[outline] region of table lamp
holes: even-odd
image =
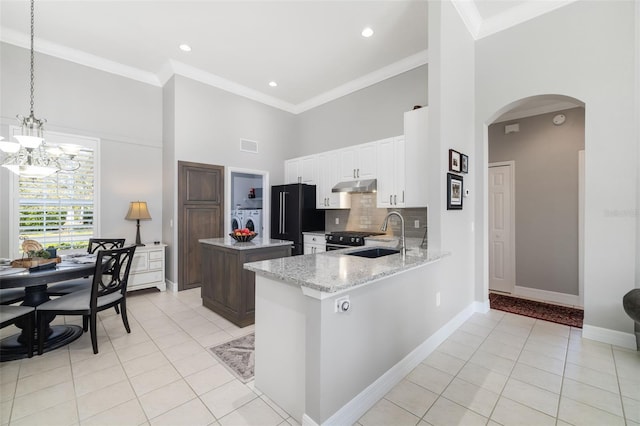
[[[140,232],[140,220],[150,220],[151,218],[150,214],[147,207],[147,202],[136,201],[130,203],[130,207],[125,219],[130,220],[137,220],[136,246],[145,246],[141,243]]]

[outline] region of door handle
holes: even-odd
[[[390,195],[390,205],[394,204],[393,203],[392,199],[392,195]]]
[[[279,233],[282,234],[282,224],[283,206],[283,202],[282,198],[283,198],[283,192],[279,193],[279,225],[278,223],[279,229]]]
[[[403,189],[402,194],[402,203],[406,202],[405,201],[405,192]]]
[[[356,178],[356,169],[353,169],[353,177]]]
[[[286,197],[287,193],[285,191],[283,194],[283,227],[282,225],[283,230],[283,234],[287,233],[286,232]]]
[[[394,205],[397,205],[397,195],[392,196],[394,197]]]
[[[357,170],[357,178],[361,177],[359,175],[359,167]]]

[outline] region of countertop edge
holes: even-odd
[[[266,270],[258,266],[259,262],[249,263],[245,264],[244,268],[257,274],[258,275],[277,280],[292,285],[300,287],[305,294],[311,297],[322,299],[328,297],[334,296],[344,291],[371,284],[382,279],[397,275],[411,270],[420,268],[437,262],[446,257],[450,256],[452,252],[443,251],[434,254],[425,259],[424,261],[396,267],[355,280],[348,285],[338,286],[325,286],[287,275]],[[311,255],[314,256],[323,254]]]
[[[238,242],[228,237],[224,237],[222,238],[216,238],[198,239],[199,243],[220,247],[238,250],[251,250],[285,246],[289,246],[293,244],[293,241],[283,240],[278,240],[272,239],[264,240],[257,238],[249,242]]]

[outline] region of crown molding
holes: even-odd
[[[34,38],[34,51],[89,67],[107,72],[155,86],[161,86],[158,78],[155,74],[148,72],[113,61],[55,43],[42,39]],[[11,29],[3,29],[0,33],[0,41],[30,50],[30,40],[27,35],[15,31]]]
[[[170,67],[174,74],[180,75],[200,82],[232,93],[291,113],[295,114],[296,109],[295,105],[283,101],[279,99],[265,94],[232,81],[180,62],[169,60]]]
[[[529,1],[508,9],[501,13],[493,16],[487,19],[482,18],[476,6],[475,1],[465,0],[452,0],[453,5],[457,11],[472,37],[477,40],[499,32],[560,8],[579,0],[542,1]]]
[[[461,18],[474,40],[477,40],[483,23],[483,20],[478,10],[474,1],[462,0],[452,0],[451,2]]]
[[[365,75],[301,103],[296,106],[296,114],[301,113],[321,105],[337,99],[395,76],[428,63],[428,50],[424,50],[415,54]]]
[[[499,32],[555,10],[579,0],[564,0],[560,2],[542,1],[531,1],[519,4],[518,6],[508,9],[504,12],[483,21],[480,30],[476,39],[480,39]]]
[[[177,61],[170,60],[161,67],[156,74],[145,71],[78,50],[69,48],[43,39],[36,38],[34,44],[34,50],[40,53],[131,79],[158,87],[163,87],[173,75],[180,75],[229,92],[282,110],[294,114],[298,114],[370,86],[397,75],[428,63],[428,51],[424,50],[373,72],[314,97],[297,105],[282,100],[216,75]],[[30,50],[30,39],[25,35],[10,29],[4,29],[0,34],[0,41]]]

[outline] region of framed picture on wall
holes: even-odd
[[[464,154],[461,154],[461,172],[464,173],[468,173],[468,156]]]
[[[462,171],[461,170],[461,154],[458,152],[454,150],[450,149],[449,152],[449,171],[458,172]]]
[[[447,210],[461,210],[463,207],[463,177],[461,176],[449,173],[447,175]]]

